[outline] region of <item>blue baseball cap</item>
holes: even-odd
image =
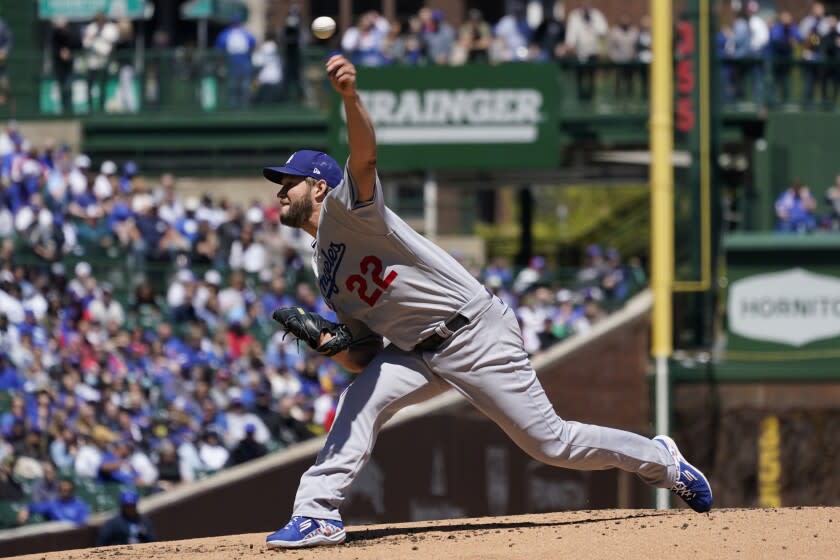
[[[279,184],[285,175],[310,177],[317,180],[324,179],[330,188],[336,187],[343,179],[343,170],[334,159],[325,153],[313,150],[300,150],[293,153],[283,166],[262,168],[264,177],[270,181]]]
[[[120,493],[119,500],[121,505],[135,505],[138,503],[139,497],[138,493],[134,491],[130,490],[122,490]]]

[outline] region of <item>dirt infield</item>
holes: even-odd
[[[603,510],[491,518],[465,519],[385,525],[350,527],[346,544],[338,547],[274,552],[264,547],[264,533],[32,555],[20,557],[29,560],[153,559],[158,560],[233,560],[276,557],[296,560],[327,559],[365,560],[382,559],[510,559],[603,558],[627,560],[674,557],[696,559],[806,558],[821,559],[838,559],[837,545],[840,541],[840,508],[785,508],[756,510],[735,509],[715,511],[709,515],[701,515],[683,510],[667,512],[648,510]]]

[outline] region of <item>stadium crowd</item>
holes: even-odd
[[[312,258],[310,244],[279,224],[277,206],[254,202],[246,208],[210,196],[183,198],[172,175],[164,175],[157,186],[149,187],[133,162],[92,164],[89,158],[61,146],[32,147],[12,122],[0,134],[0,459],[0,504],[27,502],[31,507],[19,508],[11,524],[46,518],[83,521],[92,505],[75,495],[76,488],[130,488],[142,493],[162,491],[326,432],[330,428],[338,396],[351,378],[331,361],[310,351],[274,328],[269,318],[273,309],[295,304],[335,319],[317,292],[305,264]],[[560,287],[541,256],[517,273],[503,258],[472,272],[518,311],[527,350],[534,355],[574,333],[584,332],[646,282],[638,261],[624,265],[617,251],[592,245],[586,252],[586,264],[568,285]],[[109,282],[110,268],[120,265],[132,272],[118,286]],[[165,275],[161,283],[150,282],[153,273]]]
[[[489,21],[478,7],[468,10],[461,24],[450,22],[443,11],[426,7],[409,16],[390,20],[374,9],[361,14],[351,27],[342,31],[336,45],[359,66],[488,63],[553,60],[567,63],[574,73],[579,101],[593,101],[598,81],[609,80],[608,88],[616,99],[647,97],[647,67],[651,60],[650,18],[646,15],[635,21],[622,14],[609,21],[596,0],[567,11],[562,0],[543,11],[543,2],[510,1],[508,12],[496,21]],[[187,64],[180,70],[194,77],[208,75],[208,60],[214,60],[217,75],[226,82],[226,101],[229,108],[242,108],[252,104],[299,101],[307,96],[303,52],[312,43],[298,3],[292,3],[285,22],[259,38],[237,17],[213,37],[208,52],[200,56],[193,52],[198,46],[172,36],[162,28],[154,31],[146,42],[150,58],[143,73],[142,102],[128,84],[136,77],[132,54],[137,33],[130,20],[111,21],[101,12],[90,22],[76,24],[57,17],[52,23],[49,58],[45,65],[57,83],[63,113],[74,111],[73,84],[81,76],[87,85],[87,111],[135,111],[141,106],[163,103],[159,71],[171,64]],[[731,3],[730,9],[721,13],[716,40],[723,102],[749,103],[761,106],[782,106],[795,102],[802,107],[834,107],[840,87],[840,22],[821,2],[813,2],[805,13],[776,10],[754,0]],[[11,29],[0,20],[0,106],[7,100],[8,80],[5,70],[7,58],[14,55]],[[119,82],[118,93],[110,108],[104,106],[107,80]],[[795,93],[793,76],[798,71],[800,78]]]

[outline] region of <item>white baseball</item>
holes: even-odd
[[[336,29],[336,23],[334,19],[328,16],[320,16],[312,21],[311,28],[312,31],[315,36],[320,39],[327,39],[332,36]]]

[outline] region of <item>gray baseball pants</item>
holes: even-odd
[[[460,312],[472,320],[433,352],[403,351],[391,344],[381,351],[340,396],[336,417],[317,462],[302,475],[294,506],[294,515],[341,520],[339,510],[345,498],[346,490],[369,459],[380,428],[401,408],[424,401],[454,387],[470,402],[499,425],[515,443],[532,457],[547,464],[577,470],[598,470],[617,468],[636,474],[645,482],[656,487],[671,487],[676,480],[677,468],[674,459],[663,446],[645,437],[626,431],[563,420],[556,414],[537,377],[522,346],[520,330],[514,312],[499,299],[488,295],[476,298]]]

